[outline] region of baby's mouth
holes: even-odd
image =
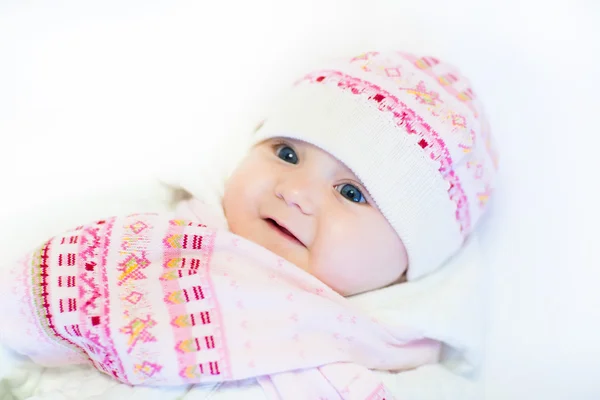
[[[286,228],[278,223],[273,219],[269,218],[266,218],[265,221],[274,229],[290,240],[295,242],[305,247],[305,245],[291,232]]]

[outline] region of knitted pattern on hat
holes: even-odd
[[[284,92],[254,136],[254,144],[273,137],[285,137],[305,141],[323,149],[348,166],[364,184],[378,207],[403,241],[409,256],[408,280],[413,280],[432,272],[458,251],[486,210],[492,191],[497,168],[497,157],[483,109],[468,82],[457,69],[433,57],[420,57],[404,52],[368,52],[353,58],[332,63],[326,68],[309,73]]]

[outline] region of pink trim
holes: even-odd
[[[223,320],[216,297],[215,289],[208,270],[210,261],[214,246],[214,233],[195,224],[170,223],[163,239],[163,266],[165,270],[181,268],[188,269],[193,268],[201,283],[203,298],[195,301],[200,301],[206,304],[205,308],[210,314],[211,323],[206,325],[206,331],[198,336],[203,349],[205,345],[204,336],[212,336],[214,341],[211,353],[219,360],[205,359],[207,351],[185,352],[178,348],[184,340],[196,339],[192,326],[178,326],[172,322],[180,317],[191,314],[186,304],[190,297],[194,295],[194,289],[191,287],[184,291],[179,283],[179,279],[160,279],[168,311],[174,338],[174,347],[177,357],[179,375],[186,382],[190,381],[186,375],[186,370],[199,365],[203,375],[209,375],[215,371],[214,366],[218,368],[220,379],[229,379],[233,377],[231,369],[230,359],[223,331]],[[174,292],[189,293],[185,303],[176,303],[166,300]],[[186,266],[168,266],[173,259],[186,260]],[[201,246],[197,246],[197,240],[192,239],[201,235]],[[178,237],[182,239],[177,242],[166,240],[173,237]],[[204,376],[202,381],[210,381],[209,376]],[[196,259],[201,261],[192,263],[190,259]],[[190,276],[181,273],[180,277]]]
[[[48,289],[49,283],[49,269],[50,267],[48,262],[50,249],[53,238],[42,247],[39,263],[33,267],[32,273],[33,283],[33,288],[39,287],[40,291],[39,295],[35,297],[37,304],[37,309],[42,311],[43,317],[39,319],[41,324],[45,322],[45,326],[41,326],[43,330],[57,338],[61,341],[66,343],[71,350],[80,351],[85,355],[86,354],[83,348],[59,333],[54,323],[54,319],[50,307],[50,297]]]
[[[192,331],[191,327],[175,327],[171,324],[174,340],[173,346],[177,356],[178,368],[180,372],[184,367],[195,364],[196,357],[194,353],[183,353],[177,350],[178,343],[182,340],[193,337]],[[182,236],[185,228],[176,224],[170,224],[162,242],[164,254],[163,257],[163,266],[166,269],[168,263],[172,258],[178,259],[182,258],[181,250],[175,246],[167,247],[167,239],[175,235]],[[174,304],[165,300],[171,321],[174,317],[188,313],[185,304]],[[165,298],[170,294],[180,290],[179,282],[176,278],[175,280],[161,280],[161,285],[163,290],[163,294]]]
[[[230,353],[227,344],[224,320],[221,311],[216,290],[209,271],[209,267],[212,255],[214,251],[216,233],[211,232],[211,234],[206,236],[204,246],[206,257],[206,262],[204,265],[206,280],[210,295],[206,298],[212,303],[211,315],[216,315],[216,325],[219,329],[218,336],[220,344],[219,349],[221,356],[221,361],[224,361],[224,365],[220,366],[227,378],[233,378],[233,373],[231,369],[231,362]]]
[[[102,360],[94,359],[94,357],[99,357],[100,349],[104,352],[104,346],[102,346],[96,333],[91,333],[92,326],[90,326],[89,319],[93,317],[97,317],[99,307],[96,302],[101,298],[100,288],[95,283],[98,267],[97,250],[100,244],[100,240],[98,232],[99,228],[81,227],[79,234],[82,240],[79,240],[78,252],[79,262],[77,265],[77,272],[79,276],[78,296],[81,304],[79,310],[79,328],[87,342],[86,350],[92,349],[95,351],[86,351],[93,365],[100,370],[105,372],[110,373],[102,364]]]
[[[107,275],[107,259],[110,243],[110,237],[112,233],[113,226],[116,218],[112,217],[109,221],[101,221],[106,228],[105,234],[103,235],[104,241],[101,245],[102,252],[101,257],[101,261],[99,267],[102,271],[101,277],[104,290],[103,297],[104,295],[103,308],[103,314],[106,319],[103,324],[99,325],[104,327],[105,338],[108,343],[109,348],[106,349],[106,358],[110,364],[116,364],[117,370],[112,369],[111,373],[118,379],[126,383],[130,383],[115,346],[110,330],[110,302],[109,285]]]
[[[460,226],[461,233],[465,236],[469,233],[471,225],[469,203],[458,176],[453,169],[453,160],[444,141],[437,132],[433,129],[413,110],[395,96],[378,86],[371,83],[335,70],[323,70],[308,74],[296,83],[306,82],[314,84],[325,84],[334,85],[350,93],[367,97],[380,111],[390,113],[398,126],[403,128],[407,134],[419,136],[418,144],[429,156],[433,160],[439,162],[440,166],[439,171],[444,179],[449,185],[448,193],[450,200],[456,204],[455,216]]]

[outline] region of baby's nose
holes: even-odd
[[[277,197],[285,201],[288,206],[293,207],[297,207],[303,214],[310,215],[314,214],[318,200],[317,185],[313,179],[299,174],[290,174],[290,176],[286,176],[286,178],[281,180],[275,189]]]

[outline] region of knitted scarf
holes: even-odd
[[[300,398],[389,399],[393,397],[368,369],[401,371],[437,361],[439,344],[410,329],[387,326],[374,319],[312,276],[258,245],[222,229],[211,229],[202,224],[158,214],[135,214],[97,221],[54,237],[30,253],[10,270],[10,279],[2,279],[0,296],[3,319],[0,330],[0,339],[11,348],[46,366],[87,363],[122,382],[133,385],[167,386],[257,378],[268,396],[275,398]]]

